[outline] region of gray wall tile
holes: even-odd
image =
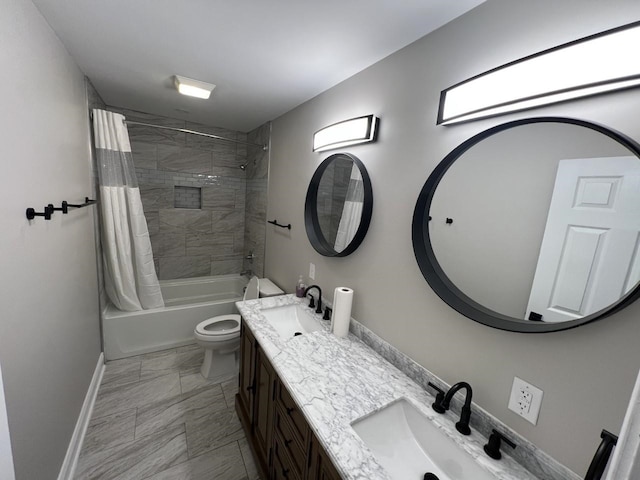
[[[154,257],[179,257],[185,255],[185,233],[165,233],[163,232],[150,235]]]
[[[187,233],[191,232],[202,233],[210,233],[212,230],[212,220],[210,212],[202,210],[180,209],[159,210],[159,231],[162,233]]]
[[[159,276],[161,280],[167,279],[190,278],[210,275],[210,256],[185,256],[183,257],[166,257],[160,258]]]
[[[228,188],[220,186],[211,187],[207,186],[202,188],[202,206],[207,209],[219,211],[222,210],[231,210],[235,209],[236,203],[236,197],[240,190],[233,188]],[[240,192],[240,194],[244,194],[244,192]]]
[[[211,152],[180,146],[158,145],[158,168],[164,170],[204,174],[210,174],[212,171]]]
[[[135,167],[138,168],[157,169],[157,145],[153,143],[135,141],[131,141],[132,154]]]
[[[173,208],[174,202],[174,190],[172,186],[141,183],[139,187],[143,206],[145,213],[150,212],[157,212],[160,210]]]
[[[186,236],[186,255],[230,255],[234,253],[234,233],[219,233],[210,233],[200,234],[188,233]]]

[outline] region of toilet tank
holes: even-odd
[[[283,295],[285,292],[276,285],[268,278],[260,278],[259,281],[259,296],[262,298],[266,297],[270,297],[279,295]]]

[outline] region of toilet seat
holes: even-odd
[[[239,337],[241,318],[240,314],[230,314],[228,315],[222,315],[210,318],[201,322],[196,326],[195,331],[196,337],[198,337],[202,340],[215,342],[228,340]]]

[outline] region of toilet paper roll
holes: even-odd
[[[337,287],[334,292],[334,299],[331,326],[331,330],[337,337],[345,337],[348,335],[350,322],[353,296],[353,290],[345,287]]]

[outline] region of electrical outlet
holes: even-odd
[[[309,277],[311,280],[315,280],[315,265],[314,263],[310,263],[309,266]]]
[[[509,401],[508,408],[524,418],[534,425],[536,425],[541,405],[543,395],[543,391],[519,378],[514,376],[514,380]]]

